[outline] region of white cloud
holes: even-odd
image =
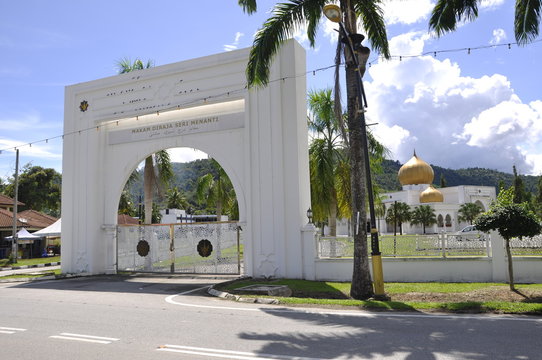
[[[32,111],[28,113],[18,114],[10,116],[5,116],[0,119],[0,130],[4,132],[11,131],[21,131],[28,130],[45,129],[49,129],[59,127],[43,121],[39,113]]]
[[[237,31],[235,35],[234,42],[231,44],[227,44],[223,46],[224,51],[230,51],[235,50],[238,48],[239,42],[242,36],[244,36],[244,33],[238,32]]]
[[[503,29],[499,28],[498,29],[494,29],[492,35],[492,39],[490,40],[490,44],[495,45],[501,43],[502,41],[507,39],[507,37],[506,33]]]
[[[460,66],[447,59],[440,60],[432,55],[378,63],[369,69],[372,81],[365,84],[369,104],[368,115],[372,121],[381,123],[374,131],[394,153],[395,158],[403,162],[408,160],[415,148],[419,156],[429,163],[449,168],[483,167],[510,172],[514,164],[525,173],[531,174],[541,170],[540,159],[542,152],[542,101],[525,104],[516,96],[510,82],[505,76],[498,74],[476,78],[462,76]],[[421,32],[402,35],[389,41],[396,49],[420,51],[426,38]]]
[[[387,25],[400,24],[407,24],[407,25],[416,23],[427,18],[431,12],[435,4],[430,0],[403,0],[401,1],[389,0],[384,2],[384,8],[383,6],[385,22]]]
[[[19,149],[21,154],[27,157],[32,158],[37,158],[53,160],[58,160],[62,158],[62,154],[52,150],[59,147],[54,144],[43,142],[33,144],[31,146],[26,143],[19,141],[9,139],[5,139],[0,138],[0,149],[3,149],[2,154],[11,152],[14,153],[15,151],[15,147]]]
[[[483,0],[480,2],[479,9],[482,10],[494,10],[500,7],[505,1],[506,0]]]
[[[208,155],[205,153],[196,149],[186,148],[173,148],[168,150],[169,154],[172,162],[184,163],[200,159],[207,159]]]

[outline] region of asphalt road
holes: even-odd
[[[335,310],[288,308],[270,305],[236,303],[208,296],[200,289],[224,279],[175,277],[114,277],[103,276],[16,284],[0,284],[0,344],[1,358],[32,359],[251,359],[455,359],[541,359],[542,317],[531,317],[460,315],[456,316],[415,313],[371,313],[354,310]]]

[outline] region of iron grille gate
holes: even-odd
[[[236,222],[222,222],[218,223],[197,223],[158,225],[117,225],[117,271],[123,271],[210,274],[241,274],[241,228]]]

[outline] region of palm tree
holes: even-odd
[[[406,203],[400,202],[394,202],[392,206],[388,209],[386,217],[386,221],[398,225],[400,230],[400,235],[402,235],[402,224],[410,220],[411,216],[410,207]],[[396,233],[396,229],[394,226],[394,236]]]
[[[429,23],[430,30],[434,30],[439,37],[448,32],[455,31],[458,24],[466,20],[473,21],[478,15],[478,5],[482,0],[459,1],[447,0],[438,0],[433,10]],[[533,41],[538,37],[542,2],[539,0],[531,0],[527,1],[521,0],[517,0],[515,7],[515,19],[514,23],[515,37],[518,44],[523,45]]]
[[[315,37],[327,0],[290,0],[286,2],[276,4],[270,18],[264,23],[262,28],[256,33],[247,68],[247,78],[249,86],[263,86],[269,82],[269,71],[270,65],[282,42],[292,35],[293,31],[303,25],[307,24],[307,35],[311,46],[315,47]],[[359,214],[360,219],[366,219],[366,177],[363,150],[366,146],[362,127],[365,122],[357,88],[358,74],[364,75],[371,50],[365,47],[355,54],[359,59],[360,68],[355,68],[353,56],[340,40],[338,43],[336,60],[337,70],[343,55],[346,61],[347,119],[348,134],[344,136],[345,143],[349,143],[349,159],[351,170],[351,209],[353,214]],[[344,27],[351,34],[356,34],[358,17],[366,31],[373,48],[386,58],[390,57],[386,32],[380,0],[338,0],[344,17]],[[351,292],[351,296],[356,299],[366,299],[374,295],[369,266],[365,225],[360,227],[360,232],[354,232],[354,261]],[[238,0],[244,11],[252,15],[257,9],[257,0]],[[335,90],[336,105],[340,110],[340,92],[337,80]]]
[[[309,129],[315,132],[316,136],[312,141],[309,148],[310,178],[311,184],[311,204],[315,222],[322,222],[327,218],[331,236],[336,236],[336,223],[338,212],[338,185],[341,167],[339,163],[345,161],[344,153],[340,150],[344,147],[340,140],[339,123],[335,116],[331,89],[308,92],[308,104],[311,115],[308,122]]]
[[[144,168],[144,206],[145,210],[144,219],[144,224],[151,224],[153,216],[153,194],[156,186],[161,194],[163,192],[162,187],[167,186],[174,175],[169,155],[166,150],[162,150],[146,158]],[[121,60],[117,63],[118,73],[121,74],[152,67],[154,65],[149,59],[145,65],[140,59],[133,60],[133,62],[126,58]]]
[[[121,214],[125,214],[130,216],[134,216],[136,212],[131,196],[128,190],[126,190],[126,189],[122,191],[119,203],[118,209],[118,213]]]
[[[436,217],[435,211],[431,206],[427,205],[420,205],[415,208],[411,213],[411,217],[410,221],[413,225],[422,224],[423,228],[423,234],[427,233],[426,232],[426,226],[431,226],[437,222]]]
[[[236,201],[236,198],[232,183],[223,168],[213,159],[210,160],[215,170],[215,174],[209,173],[200,177],[197,182],[196,195],[199,203],[206,203],[208,207],[216,206],[217,221],[220,221],[224,209],[231,209],[235,207],[231,205]]]
[[[460,207],[458,211],[459,216],[458,217],[459,222],[468,221],[471,226],[472,224],[475,219],[482,211],[482,209],[477,205],[473,203],[465,203],[460,206]]]
[[[167,207],[170,209],[186,209],[190,206],[186,198],[185,194],[176,187],[173,187],[168,190],[167,195]]]

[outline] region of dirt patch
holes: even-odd
[[[391,295],[391,301],[409,302],[481,302],[494,301],[519,302],[542,303],[542,289],[521,289],[516,292],[511,291],[506,287],[495,286],[462,293],[423,293],[415,292],[400,294],[395,294]]]

